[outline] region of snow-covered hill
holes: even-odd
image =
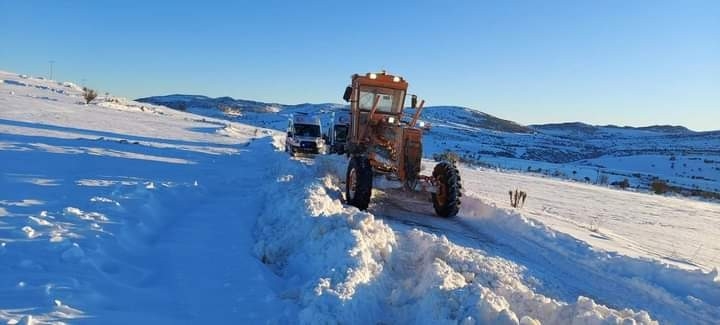
[[[220,323],[284,323],[552,324],[713,323],[720,318],[719,245],[715,239],[720,231],[720,204],[616,190],[603,187],[461,164],[466,191],[460,215],[452,220],[433,217],[426,197],[377,188],[369,211],[361,212],[342,203],[343,176],[347,161],[343,156],[319,156],[315,159],[291,159],[281,148],[287,112],[316,109],[311,105],[281,109],[278,113],[247,112],[232,121],[116,98],[100,98],[91,105],[80,104],[81,93],[74,85],[0,72],[0,287],[0,320],[10,323],[177,324]],[[443,133],[469,148],[475,138],[460,141],[460,129],[476,128],[483,137],[538,137],[538,133],[508,134],[465,125],[436,116],[427,139],[440,151]],[[530,193],[524,209],[511,209],[505,197],[515,187]],[[433,162],[426,159],[424,169],[432,168]]]
[[[433,126],[425,137],[425,151],[428,156],[448,150],[457,152],[465,162],[508,169],[531,171],[545,175],[591,183],[612,184],[628,179],[629,187],[649,190],[653,182],[657,180],[667,183],[676,191],[689,195],[720,198],[720,131],[708,132],[695,132],[680,126],[655,126],[643,127],[593,126],[578,122],[525,126],[468,108],[449,106],[430,106],[423,111],[422,118]],[[202,115],[223,118],[258,126],[284,129],[289,115],[297,111],[318,114],[328,113],[344,106],[335,104],[308,104],[294,105],[270,104],[224,97],[215,99],[191,95],[171,95],[138,99],[143,102],[184,108]],[[406,114],[410,115],[415,112],[409,109]]]

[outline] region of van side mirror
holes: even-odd
[[[417,107],[417,96],[413,94],[412,96],[411,94],[411,108],[413,108],[413,109]]]
[[[349,102],[352,94],[352,87],[348,86],[348,88],[347,86],[343,95],[343,99],[347,102]]]

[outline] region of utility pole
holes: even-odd
[[[54,60],[50,60],[49,62],[50,66],[50,70],[49,79],[52,80],[53,80],[53,66],[55,62]]]

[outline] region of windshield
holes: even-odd
[[[359,108],[363,110],[371,110],[373,106],[376,96],[380,96],[377,107],[377,112],[390,113],[399,113],[403,104],[404,96],[404,91],[386,88],[368,87],[361,87],[359,94]]]
[[[294,127],[296,136],[309,137],[320,137],[320,126],[316,125],[295,124]]]
[[[343,141],[347,139],[348,127],[344,125],[339,125],[341,126],[335,126],[335,139],[338,140]]]

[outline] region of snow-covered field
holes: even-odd
[[[500,173],[483,169],[465,169],[465,182],[483,201],[495,202],[501,207],[510,208],[508,190],[520,189],[528,193],[529,198],[521,211],[524,216],[537,220],[550,227],[587,242],[596,247],[634,257],[647,257],[688,269],[700,269],[708,271],[720,266],[720,243],[716,239],[720,231],[720,205],[684,198],[644,194],[574,182],[513,173]]]
[[[520,126],[508,121],[503,122],[501,131],[487,128],[497,126],[492,117],[483,117],[481,113],[464,108],[452,107],[430,107],[423,115],[434,127],[427,133],[425,150],[430,153],[452,150],[468,161],[520,171],[531,171],[560,178],[577,180],[592,183],[610,183],[628,180],[630,187],[648,190],[651,181],[658,179],[688,191],[699,190],[720,193],[720,132],[669,131],[661,128],[625,128],[609,126],[593,126],[577,123],[562,124],[562,127],[536,126],[532,129]]]
[[[346,161],[342,156],[292,159],[282,152],[282,132],[201,116],[137,102],[99,98],[95,104],[83,105],[77,86],[0,71],[0,320],[9,323],[186,324],[209,323],[294,323],[549,324],[716,323],[720,316],[720,246],[713,240],[720,231],[720,205],[644,194],[493,170],[461,167],[466,193],[458,218],[440,219],[432,216],[430,204],[421,196],[378,189],[367,213],[342,204],[343,177]],[[507,191],[516,187],[530,193],[524,209],[509,209]]]

